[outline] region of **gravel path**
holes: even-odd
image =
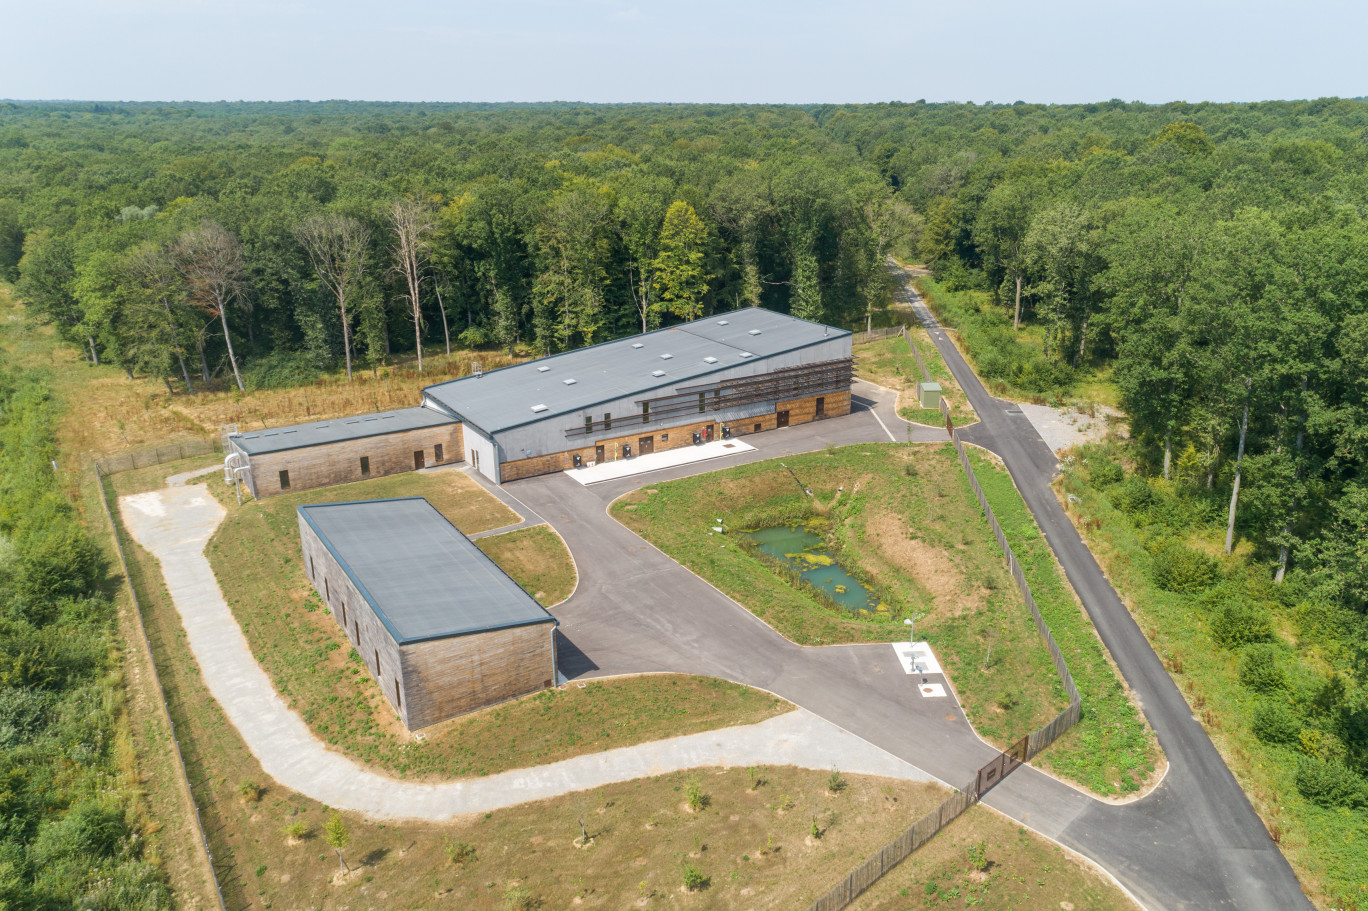
[[[157,558],[205,682],[267,774],[280,784],[333,807],[359,812],[376,819],[417,819],[440,821],[636,778],[702,766],[790,765],[924,781],[936,779],[908,763],[803,709],[758,724],[728,728],[582,756],[536,768],[511,771],[478,779],[429,784],[400,781],[375,773],[325,746],[276,693],[266,673],[259,667],[221,592],[203,549],[226,514],[204,485],[174,487],[123,497],[119,502],[122,518],[132,537]]]

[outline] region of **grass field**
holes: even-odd
[[[922,378],[920,368],[906,341],[898,336],[858,346],[855,351],[858,377],[899,392],[898,413],[907,420],[934,426],[943,426],[944,420],[940,409],[923,409],[918,406],[917,390]],[[958,427],[974,422],[977,418],[967,399],[928,337],[920,327],[908,328],[909,337],[916,345],[933,379],[941,385],[943,395],[950,407],[953,420]]]
[[[237,505],[233,496],[215,475],[208,482],[230,512],[206,550],[228,602],[256,656],[282,696],[321,739],[353,757],[403,778],[440,779],[489,774],[670,736],[759,721],[791,709],[787,703],[759,691],[709,678],[654,676],[621,679],[544,692],[425,729],[423,741],[416,741],[400,722],[345,636],[305,577],[300,554],[295,506],[302,502],[330,502],[401,495],[424,495],[462,530],[471,533],[515,523],[519,517],[458,470],[398,475]],[[480,540],[510,575],[549,605],[563,599],[574,586],[574,566],[560,538],[542,526]],[[151,485],[150,472],[113,475],[111,483],[120,495]],[[163,475],[187,469],[180,463],[158,466]]]
[[[563,541],[547,526],[541,525],[477,539],[477,546],[545,607],[553,607],[568,598],[575,588],[577,578],[575,568]]]
[[[738,547],[721,548],[704,532],[714,516],[724,516],[728,528],[738,529],[800,521],[811,509],[788,475],[770,461],[658,485],[622,497],[613,507],[613,515],[744,605],[784,635],[801,644],[890,641],[902,635],[901,617],[916,612],[919,633],[934,645],[971,722],[984,738],[1003,746],[1051,719],[1065,704],[1062,688],[951,447],[947,445],[866,444],[784,459],[831,517],[832,541],[846,569],[873,585],[890,609],[886,614],[854,615],[828,607]],[[976,470],[1025,567],[1042,610],[1068,660],[1085,702],[1083,721],[1037,761],[1043,767],[1104,796],[1135,792],[1156,770],[1158,748],[1072,594],[1007,474],[976,455]]]

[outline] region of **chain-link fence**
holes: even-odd
[[[114,454],[96,460],[95,464],[99,473],[104,476],[126,471],[143,468],[196,456],[220,452],[220,446],[215,441],[201,438],[189,438],[184,440],[165,443],[157,446]]]
[[[902,334],[905,328],[901,325],[863,331],[853,332],[853,344],[857,345],[879,340]]]

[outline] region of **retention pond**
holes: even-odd
[[[854,613],[865,611],[873,613],[880,609],[880,601],[876,593],[845,570],[833,556],[824,538],[803,524],[773,527],[744,532],[744,539],[762,553],[799,575],[803,581],[824,593],[842,607]]]

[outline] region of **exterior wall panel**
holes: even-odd
[[[416,729],[555,685],[553,622],[536,624],[411,644],[402,647],[403,675],[407,682],[404,718],[410,729]]]
[[[462,426],[458,423],[336,442],[310,447],[258,454],[250,457],[253,495],[260,499],[285,492],[280,486],[279,471],[289,471],[291,492],[351,482],[414,470],[414,451],[423,451],[425,466],[460,461],[464,450]],[[369,474],[362,475],[360,459],[364,456],[369,459]],[[434,445],[443,446],[443,459],[436,459]]]

